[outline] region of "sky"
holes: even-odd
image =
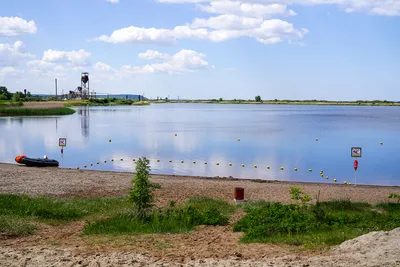
[[[387,100],[400,101],[400,0],[155,0],[2,0],[0,4],[0,86],[6,86],[11,92],[27,90],[34,94],[55,94],[55,79],[58,79],[58,93],[74,90],[80,85],[81,72],[89,72],[89,89],[100,94],[142,94],[151,98],[209,99],[213,98],[234,99],[253,99],[258,94],[263,99]]]

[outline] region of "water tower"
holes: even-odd
[[[89,73],[87,72],[82,72],[81,75],[81,88],[80,93],[81,91],[81,97],[84,99],[89,98],[89,92],[90,94],[89,87]]]

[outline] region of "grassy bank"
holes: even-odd
[[[258,104],[281,105],[328,105],[351,106],[400,106],[400,102],[383,100],[376,100],[366,101],[362,100],[356,101],[337,101],[315,100],[264,100],[260,101],[239,99],[227,100],[223,100],[212,99],[208,100],[161,100],[154,100],[150,103],[192,103],[215,104]]]
[[[76,111],[70,108],[65,107],[63,108],[10,108],[1,108],[0,106],[0,116],[40,116],[61,115],[70,115],[75,113]]]
[[[242,242],[253,242],[287,244],[299,246],[306,248],[316,248],[340,244],[345,241],[373,231],[386,230],[391,230],[400,226],[400,203],[383,203],[373,206],[367,203],[353,203],[349,201],[330,201],[304,207],[297,205],[285,205],[278,203],[257,202],[245,204],[241,207],[248,213],[242,219],[235,224],[233,230],[237,232],[244,232],[245,234],[242,238]]]

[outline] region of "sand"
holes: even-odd
[[[57,101],[48,101],[44,102],[24,102],[24,104],[23,108],[40,109],[48,109],[59,108],[63,108],[65,103]]]
[[[242,233],[232,233],[232,226],[212,226],[202,227],[190,234],[159,234],[127,236],[121,240],[110,237],[86,237],[79,235],[85,221],[81,221],[59,226],[41,225],[38,231],[31,236],[16,238],[0,238],[0,266],[400,266],[400,228],[389,232],[374,232],[346,242],[328,251],[312,252],[294,250],[293,247],[264,244],[243,244],[239,242]],[[375,203],[388,200],[388,193],[400,193],[400,187],[351,185],[323,183],[301,183],[218,178],[152,175],[152,181],[160,184],[162,188],[156,191],[157,205],[165,205],[171,200],[180,202],[194,195],[203,195],[222,198],[233,203],[233,189],[239,186],[245,188],[245,199],[250,200],[264,200],[290,203],[288,190],[294,185],[300,186],[314,198],[320,191],[320,200],[345,199]],[[0,193],[58,196],[59,197],[92,197],[126,195],[131,186],[132,173],[125,173],[49,168],[38,169],[8,164],[0,164]]]

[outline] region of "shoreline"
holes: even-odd
[[[271,180],[257,178],[241,178],[230,176],[212,176],[190,175],[169,174],[157,173],[159,174],[150,173],[151,176],[154,176],[168,178],[186,178],[207,180],[222,181],[242,181],[262,184],[267,183],[274,183],[291,184],[302,185],[300,184],[309,185],[326,185],[351,187],[370,187],[389,188],[400,189],[400,185],[387,185],[365,184],[358,184],[355,186],[353,184],[333,183],[316,182],[298,181]],[[136,173],[133,171],[101,170],[79,169],[70,168],[52,167],[47,167],[43,169],[46,169],[76,171],[82,172],[83,173],[88,172],[110,174],[108,175],[117,174],[129,174],[133,176]],[[21,164],[2,162],[0,162],[0,170],[3,164],[5,165],[18,166],[16,167],[35,169],[35,167],[28,167]]]
[[[374,203],[391,201],[387,198],[390,193],[400,194],[400,186],[360,185],[331,184],[314,182],[302,182],[267,180],[234,178],[219,178],[199,176],[171,175],[165,175],[151,174],[151,180],[161,185],[161,189],[156,191],[156,197],[161,205],[174,201],[181,202],[191,196],[198,195],[224,199],[233,202],[234,187],[244,187],[246,200],[262,200],[274,202],[291,203],[289,191],[292,186],[302,187],[315,201],[316,195],[320,194],[320,201],[333,200],[347,200]],[[133,177],[133,172],[122,172],[91,170],[84,170],[53,168],[38,168],[6,163],[0,163],[0,194],[15,194],[44,195],[58,197],[110,197],[127,195],[132,186],[131,181]]]

